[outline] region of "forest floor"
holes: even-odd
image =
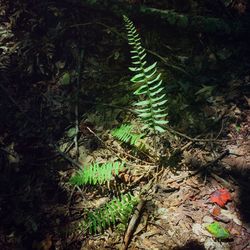
[[[2,136],[2,171],[6,174],[2,176],[2,186],[6,193],[2,197],[2,224],[4,228],[1,234],[1,241],[2,249],[122,249],[124,236],[126,228],[121,229],[111,228],[102,233],[93,236],[75,232],[70,229],[72,225],[84,217],[84,209],[100,207],[115,196],[117,184],[121,186],[119,192],[123,189],[132,192],[136,192],[146,187],[146,194],[141,198],[145,201],[139,212],[139,219],[129,241],[129,249],[250,249],[250,195],[249,191],[250,151],[249,133],[250,129],[250,114],[248,109],[242,109],[241,103],[249,104],[246,96],[241,96],[241,100],[237,99],[237,104],[231,103],[220,108],[225,109],[224,117],[233,117],[236,122],[225,125],[221,121],[221,129],[217,134],[211,133],[193,138],[171,129],[161,136],[159,145],[164,145],[158,152],[160,161],[144,155],[142,158],[129,147],[116,141],[110,134],[109,130],[104,130],[91,122],[96,113],[82,119],[80,124],[79,153],[79,163],[83,165],[110,160],[122,159],[131,164],[130,169],[120,173],[118,182],[96,189],[89,186],[82,189],[74,188],[68,183],[70,176],[76,171],[67,162],[69,156],[72,160],[76,153],[74,145],[68,129],[58,144],[62,153],[58,155],[58,151],[51,151],[48,147],[41,144],[41,138],[36,138],[32,135],[29,141],[15,141],[4,147],[7,143],[6,138],[10,138],[8,133]],[[217,222],[231,234],[226,237],[222,235],[216,236],[207,230],[207,226],[214,222]],[[32,122],[33,118],[19,110],[27,122]],[[16,104],[8,91],[11,110]],[[20,161],[29,162],[30,166],[22,166],[20,170]],[[36,146],[29,144],[32,137]],[[31,95],[27,102],[34,101]],[[34,131],[38,128],[34,121]],[[11,166],[12,170],[6,169],[7,165]]]
[[[128,186],[133,186],[134,182],[142,188],[153,178],[154,180],[146,195],[144,207],[140,212],[140,221],[133,234],[129,249],[249,249],[250,236],[249,211],[250,198],[249,191],[250,144],[249,137],[250,116],[249,111],[237,109],[238,115],[242,117],[239,130],[236,130],[234,125],[227,129],[227,136],[223,139],[201,139],[187,138],[174,135],[171,140],[172,155],[172,166],[170,166],[168,152],[164,152],[168,160],[165,167],[163,162],[157,173],[152,171],[153,167],[142,165],[138,162],[136,167],[127,178]],[[90,237],[83,243],[82,249],[121,249],[123,236],[119,237],[120,233],[115,230],[108,230],[104,234]],[[216,221],[230,232],[228,239],[217,238],[206,230],[207,226]],[[74,195],[78,201],[73,207],[81,210],[78,202],[82,200],[81,196],[85,194],[78,190]],[[105,159],[106,152],[96,151],[94,156]],[[116,152],[125,158],[130,158],[128,153],[124,153],[120,147]],[[103,197],[96,201],[100,205],[103,201]],[[115,149],[110,141],[108,147]],[[218,200],[212,200],[216,193]],[[229,196],[226,198],[222,195]]]

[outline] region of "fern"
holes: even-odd
[[[125,224],[128,220],[132,212],[134,207],[138,202],[139,201],[138,197],[136,197],[130,194],[125,194],[127,195],[122,195],[120,199],[116,198],[104,205],[104,207],[88,212],[85,220],[79,223],[79,230],[83,231],[84,233],[89,232],[90,234],[94,234],[102,232],[107,228],[114,224],[118,222]]]
[[[106,182],[108,182],[112,179],[114,175],[118,175],[120,170],[121,171],[124,167],[124,163],[116,162],[114,163],[110,162],[106,162],[108,163],[100,164],[96,163],[84,168],[84,169],[79,170],[75,175],[70,178],[69,182],[73,185],[75,185],[79,186],[88,184],[95,185],[101,185],[105,183]]]
[[[139,148],[143,148],[144,144],[141,140],[141,138],[145,135],[143,134],[138,134],[133,132],[133,126],[130,124],[123,124],[118,128],[116,128],[111,131],[112,136],[123,142],[127,143],[131,145]]]
[[[138,96],[143,96],[143,100],[134,104],[138,107],[136,111],[139,117],[143,119],[145,123],[144,128],[151,128],[155,132],[159,132],[161,133],[165,131],[164,127],[168,122],[166,119],[167,114],[164,105],[167,101],[165,92],[163,94],[164,87],[162,87],[161,73],[158,73],[156,67],[156,62],[148,66],[145,58],[147,54],[141,44],[141,40],[132,21],[127,17],[123,16],[128,35],[128,42],[132,47],[131,54],[133,55],[131,56],[133,67],[128,68],[136,74],[131,78],[132,82],[140,85],[138,89],[133,93]]]

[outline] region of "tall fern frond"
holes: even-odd
[[[104,206],[93,211],[88,212],[85,220],[79,223],[79,230],[83,231],[84,233],[89,232],[90,234],[94,234],[102,232],[107,228],[114,224],[118,222],[125,224],[128,220],[133,210],[135,205],[139,202],[139,198],[130,194],[125,194],[127,195],[121,195],[120,200],[119,198],[115,198],[111,201],[105,204]]]
[[[130,124],[123,124],[118,128],[116,128],[111,131],[112,136],[123,142],[127,143],[138,148],[143,148],[143,143],[141,139],[144,135],[145,134],[137,133],[133,132],[133,126]]]
[[[124,169],[124,163],[116,162],[106,162],[108,163],[101,164],[95,163],[91,165],[79,170],[75,175],[70,178],[69,182],[70,184],[80,186],[89,184],[94,185],[101,185],[112,180],[114,176],[119,174],[119,170],[120,171]]]
[[[123,16],[128,35],[128,42],[132,48],[131,52],[131,56],[133,67],[128,68],[136,74],[131,78],[131,82],[136,83],[140,85],[138,89],[133,93],[138,96],[143,96],[143,100],[134,104],[137,106],[136,112],[138,113],[138,116],[144,120],[145,124],[144,128],[151,128],[155,132],[160,132],[160,133],[165,131],[164,127],[168,122],[166,119],[167,114],[165,106],[166,102],[167,102],[166,95],[164,92],[164,87],[162,86],[161,73],[158,73],[156,67],[156,62],[150,65],[146,65],[148,64],[145,58],[147,55],[144,48],[141,44],[141,40],[132,21],[127,17]]]

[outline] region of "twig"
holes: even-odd
[[[83,200],[87,200],[86,199],[84,196],[82,191],[79,186],[75,185],[74,186],[70,194],[70,196],[68,200],[68,207],[67,205],[68,209],[69,213],[70,213],[70,209],[72,200],[72,198],[76,189],[78,189],[79,193],[80,192],[83,199]]]
[[[230,154],[229,151],[230,150],[227,150],[225,151],[216,158],[210,162],[209,162],[202,166],[197,170],[191,173],[189,173],[183,176],[178,177],[174,179],[170,180],[166,183],[167,184],[165,185],[170,184],[174,182],[179,182],[189,177],[191,177],[197,174],[203,170],[206,169],[211,166],[215,164],[219,161],[223,159],[225,157]]]
[[[83,168],[83,165],[82,165],[78,162],[74,160],[66,154],[60,150],[60,148],[55,144],[51,144],[51,145],[55,150],[56,148],[56,150],[60,156],[61,156],[66,160],[80,169]]]
[[[79,158],[79,148],[78,143],[79,125],[79,98],[80,86],[82,71],[83,67],[83,63],[84,51],[85,50],[81,49],[79,61],[79,65],[77,79],[76,95],[75,112],[75,134],[74,139],[76,154],[76,160],[80,159]]]
[[[216,158],[210,162],[209,162],[203,166],[203,168],[207,168],[217,163],[218,163],[218,161],[222,160],[222,159],[230,154],[230,151],[228,150],[226,150],[222,153]]]
[[[178,71],[193,79],[194,77],[183,69],[183,68],[177,66],[173,64],[168,63],[166,59],[157,53],[151,50],[147,49],[146,50],[147,52],[155,56],[156,57],[158,57],[167,67],[171,68],[176,71]]]
[[[180,151],[183,152],[188,148],[195,142],[191,141],[187,143],[182,147],[181,147]]]
[[[215,139],[217,140],[221,134],[223,130],[224,126],[224,119],[222,119],[220,131],[219,132]]]
[[[195,176],[197,174],[202,170],[200,169],[198,170],[197,170],[191,173],[187,173],[186,175],[175,178],[173,178],[173,179],[166,182],[166,185],[170,184],[174,182],[180,182],[185,179],[189,177]]]
[[[123,242],[123,247],[122,245],[121,250],[126,250],[128,247],[131,240],[133,234],[140,218],[143,210],[144,204],[145,206],[145,201],[141,199],[135,210],[135,211],[130,221],[125,234]]]
[[[169,127],[166,127],[167,130],[174,134],[176,134],[187,139],[191,141],[198,142],[219,142],[217,143],[232,141],[232,139],[219,140],[217,139],[203,139],[193,138],[183,133],[177,131]]]
[[[92,101],[88,101],[82,100],[81,102],[83,103],[92,104],[105,106],[118,109],[125,110],[134,114],[138,114],[137,112],[130,108],[124,107],[117,105],[105,103],[96,102]]]
[[[248,242],[245,244],[244,244],[240,250],[244,250],[244,249],[248,248],[248,247],[250,243]]]
[[[124,159],[118,155],[117,154],[117,152],[110,147],[108,147],[104,141],[93,131],[88,127],[86,127],[90,133],[92,133],[104,146],[110,150],[110,151],[117,155],[118,158],[122,160],[123,162],[124,160]],[[127,156],[135,160],[140,161],[147,165],[151,165],[151,163],[147,162],[136,157],[124,151],[123,153]]]
[[[223,185],[224,186],[229,189],[231,189],[231,184],[216,174],[214,173],[210,173],[211,176],[219,182],[221,182]]]

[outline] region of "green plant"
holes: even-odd
[[[165,131],[164,125],[168,123],[166,119],[167,114],[165,105],[167,101],[166,95],[162,86],[161,74],[157,72],[156,63],[147,66],[146,55],[145,49],[142,47],[139,36],[132,22],[125,16],[124,17],[125,24],[128,32],[128,41],[132,48],[131,52],[132,64],[135,66],[128,68],[136,74],[131,78],[131,82],[135,83],[137,88],[134,94],[139,97],[139,101],[135,103],[136,108],[135,110],[143,121],[143,129],[148,129],[153,130],[153,133]],[[88,211],[84,220],[79,223],[78,228],[81,231],[92,234],[100,233],[108,227],[118,222],[126,224],[135,206],[138,202],[140,198],[130,194],[126,194],[112,200],[103,206],[92,211]],[[85,184],[99,185],[108,182],[124,168],[124,163],[117,162],[113,163],[109,163],[100,164],[96,163],[78,171],[74,176],[72,176],[69,182],[74,185],[87,185]],[[122,141],[138,148],[144,146],[142,139],[144,135],[136,130],[131,124],[123,124],[118,128],[113,129],[111,133],[114,137]]]
[[[138,148],[143,148],[144,144],[141,139],[144,135],[145,134],[137,133],[133,132],[133,126],[130,124],[123,124],[118,128],[116,128],[111,131],[112,136],[113,136],[121,141],[129,144]]]
[[[119,171],[123,170],[124,166],[124,163],[116,162],[108,162],[103,164],[95,163],[91,165],[79,170],[75,175],[70,178],[69,182],[70,184],[79,186],[88,184],[95,185],[101,185],[112,180],[113,176],[119,174]]]
[[[102,232],[102,231],[118,222],[122,223],[123,224],[127,223],[128,220],[133,210],[135,205],[139,202],[139,198],[128,193],[129,194],[123,195],[122,194],[119,200],[119,198],[115,198],[109,202],[107,203],[102,207],[93,211],[89,211],[86,216],[86,219],[79,223],[78,227],[80,231],[87,232],[91,233],[89,234],[94,234]]]
[[[159,132],[161,133],[165,131],[164,127],[168,122],[166,119],[167,114],[166,109],[164,106],[167,102],[166,95],[164,92],[164,87],[162,87],[161,73],[158,73],[156,67],[156,62],[148,66],[146,65],[148,64],[145,58],[147,54],[141,44],[141,40],[132,21],[127,17],[123,16],[128,35],[128,43],[132,46],[131,55],[133,67],[129,67],[130,70],[136,74],[131,78],[131,82],[140,85],[134,93],[134,95],[141,96],[141,100],[134,104],[138,107],[136,111],[141,119],[144,121],[144,125],[143,129],[147,128],[151,129],[155,132]]]

